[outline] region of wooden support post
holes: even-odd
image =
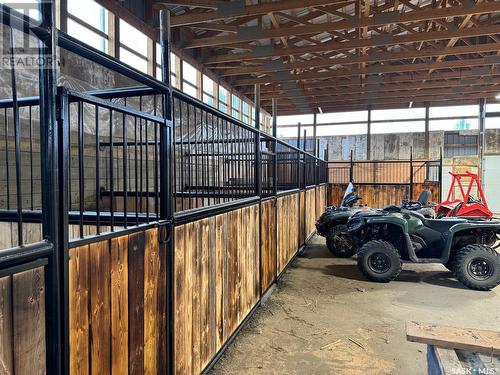
[[[486,106],[486,99],[483,98],[479,100],[479,125],[478,148],[478,158],[479,156],[478,165],[478,174],[480,178],[481,184],[484,188],[484,169],[483,171],[484,163],[484,158],[485,136]]]
[[[425,131],[424,135],[425,139],[424,144],[424,159],[429,160],[430,156],[430,140],[429,123],[429,119],[430,107],[429,102],[425,103]]]
[[[317,137],[317,113],[314,113],[313,120],[313,152],[314,156],[318,156]]]

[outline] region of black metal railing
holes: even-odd
[[[351,182],[357,185],[377,185],[408,186],[411,197],[413,192],[413,186],[416,184],[436,184],[441,186],[442,178],[442,158],[435,160],[415,160],[411,158],[407,160],[354,160],[351,155],[350,161],[332,161],[328,162],[328,182],[334,184],[346,184]]]

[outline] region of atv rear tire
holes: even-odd
[[[349,258],[353,256],[356,252],[354,248],[352,239],[350,235],[347,230],[347,225],[335,225],[329,232],[326,237],[326,241],[327,247],[331,254],[336,257],[345,258]]]
[[[485,245],[474,244],[463,247],[457,254],[454,259],[454,274],[461,283],[471,289],[486,291],[492,289],[500,284],[500,254],[491,248]]]
[[[373,240],[363,245],[358,253],[357,262],[359,270],[371,281],[380,282],[389,282],[395,279],[400,273],[402,269],[402,264],[401,257],[397,249],[390,242],[379,240]]]

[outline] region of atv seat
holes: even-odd
[[[466,219],[458,218],[444,218],[440,219],[425,219],[423,222],[426,227],[430,228],[439,232],[443,232],[447,231],[453,226],[457,224],[467,222],[467,220]]]

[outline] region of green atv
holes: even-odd
[[[500,221],[457,218],[429,219],[416,212],[403,209],[396,211],[371,210],[357,213],[350,218],[347,224],[347,228],[353,239],[357,252],[358,269],[369,279],[378,282],[388,282],[394,280],[402,271],[402,262],[425,263],[440,263],[449,269],[460,282],[471,289],[482,290],[489,290],[500,284],[500,255],[495,249],[500,233]]]

